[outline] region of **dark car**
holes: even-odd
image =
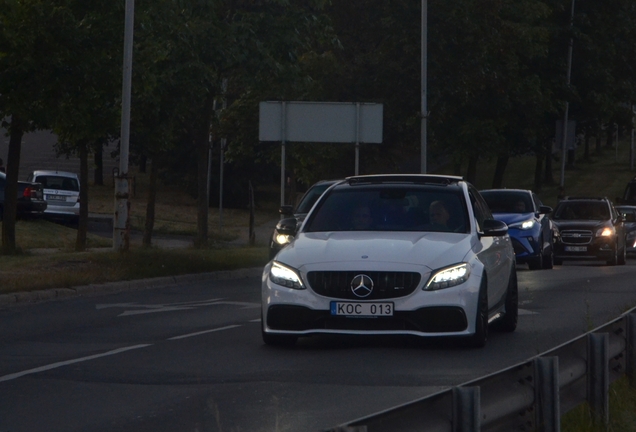
[[[514,189],[491,189],[480,191],[492,211],[494,218],[507,224],[514,249],[517,263],[522,264],[527,263],[530,269],[553,269],[553,230],[552,223],[547,216],[552,211],[551,207],[543,205],[538,196],[530,190]]]
[[[636,205],[636,176],[629,181],[626,186],[622,197],[616,197],[616,203],[620,205]]]
[[[626,251],[628,254],[632,253],[636,253],[636,206],[619,205],[621,206],[616,206],[616,210],[623,215],[626,234]]]
[[[41,183],[37,183],[18,181],[17,212],[17,217],[24,218],[30,216],[41,216],[47,207],[47,204],[43,197],[43,189]],[[3,219],[5,199],[6,174],[0,171],[0,221],[4,220]]]
[[[311,208],[318,199],[331,185],[335,184],[339,180],[323,180],[316,183],[309,188],[301,198],[295,208],[290,205],[281,206],[279,212],[283,218],[276,227],[270,239],[269,252],[270,259],[274,257],[283,247],[290,243],[294,236],[293,234],[289,234],[290,231],[295,232],[302,222]],[[293,226],[288,226],[294,218]]]
[[[617,211],[609,199],[602,197],[567,197],[558,203],[551,216],[555,226],[554,257],[555,264],[561,264],[563,260],[575,259],[593,259],[606,261],[608,265],[625,264],[626,260],[626,234],[623,216]]]

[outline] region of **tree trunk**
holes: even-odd
[[[197,216],[197,235],[195,241],[195,246],[199,248],[205,248],[208,244],[208,224],[209,202],[209,197],[207,190],[208,165],[209,149],[208,137],[209,133],[209,124],[204,120],[205,127],[199,127],[195,133],[194,141],[197,155],[197,205],[198,209]]]
[[[606,148],[612,148],[614,143],[614,125],[610,123],[606,129]]]
[[[87,140],[82,140],[77,143],[78,145],[80,161],[80,193],[79,198],[80,202],[79,219],[78,223],[76,245],[75,249],[77,252],[86,250],[88,213],[88,191],[89,187],[88,172],[88,144]]]
[[[601,155],[603,151],[602,146],[602,139],[600,131],[601,130],[597,131],[595,143],[595,151],[596,155],[600,156]]]
[[[101,142],[97,142],[95,146],[94,163],[95,163],[94,180],[95,185],[104,186],[103,171],[103,145]]]
[[[505,171],[509,160],[509,155],[505,154],[507,155],[502,155],[498,156],[492,183],[492,188],[501,188],[503,184],[503,180]]]
[[[158,169],[155,160],[151,162],[149,182],[148,201],[146,208],[146,214],[142,245],[144,247],[150,247],[152,240],[152,233],[154,228],[155,218],[155,213],[157,189],[157,173]]]
[[[466,180],[474,185],[476,180],[477,174],[477,168],[478,156],[474,155],[469,157],[468,165],[467,170]]]
[[[16,252],[16,241],[15,230],[16,226],[17,200],[18,182],[20,158],[21,146],[21,142],[24,132],[24,126],[21,120],[14,115],[12,118],[9,130],[10,135],[6,171],[5,200],[3,212],[2,235],[2,252],[6,254],[12,254]]]
[[[141,155],[140,157],[139,168],[139,172],[142,173],[146,173],[147,161],[147,156],[145,155]]]

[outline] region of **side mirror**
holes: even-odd
[[[492,219],[486,219],[483,224],[483,235],[486,236],[492,236],[492,237],[505,235],[508,231],[508,226],[504,222]]]
[[[548,214],[552,212],[553,210],[553,208],[549,206],[547,206],[542,205],[539,209],[539,214]]]
[[[279,221],[276,226],[276,231],[281,234],[290,235],[296,235],[297,221],[295,218],[286,218]]]
[[[284,205],[279,208],[279,212],[280,214],[285,216],[289,216],[293,215],[293,206],[289,205]]]

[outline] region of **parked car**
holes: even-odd
[[[47,207],[47,203],[43,198],[43,190],[41,184],[29,182],[19,181],[17,193],[17,206],[16,217],[21,218],[37,216],[41,216]],[[0,172],[0,221],[2,221],[4,216],[5,197],[6,177],[6,173]]]
[[[636,206],[619,205],[615,207],[618,212],[623,215],[626,234],[626,251],[628,254],[632,253],[636,253]]]
[[[489,323],[499,320],[497,326],[504,331],[514,331],[517,325],[518,305],[517,279],[514,253],[506,224],[495,220],[482,196],[474,187],[460,177],[427,175],[373,175],[351,177],[338,182],[323,193],[298,230],[293,217],[287,232],[295,238],[264,267],[262,282],[262,337],[266,344],[294,344],[298,337],[320,334],[379,335],[411,335],[425,337],[461,337],[469,346],[480,347],[486,343]]]
[[[47,203],[47,207],[44,213],[45,216],[51,219],[60,220],[73,223],[77,223],[79,217],[80,203],[79,199],[80,187],[80,183],[77,174],[69,172],[48,170],[35,170],[28,177],[28,181],[41,183],[43,187],[44,197]]]
[[[311,186],[303,195],[295,208],[290,205],[281,206],[279,212],[283,218],[288,219],[282,227],[279,222],[275,228],[270,240],[269,247],[269,255],[270,259],[274,257],[278,251],[288,244],[293,240],[294,234],[288,232],[291,230],[295,231],[296,226],[300,225],[309,211],[317,200],[327,188],[337,182],[337,180],[322,180]],[[290,230],[290,225],[293,225],[293,229]]]
[[[480,192],[488,204],[495,219],[505,222],[508,226],[510,235],[515,253],[517,263],[522,264],[527,263],[530,269],[553,269],[553,238],[554,232],[551,221],[547,215],[552,212],[552,208],[543,204],[537,195],[530,190],[512,189],[488,189]]]
[[[558,203],[551,216],[555,226],[554,255],[554,264],[561,264],[563,260],[578,259],[586,259],[605,260],[608,265],[625,264],[626,260],[626,235],[623,216],[616,210],[610,200],[604,197],[567,197]]]

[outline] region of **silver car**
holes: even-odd
[[[28,181],[39,183],[43,185],[44,199],[48,203],[44,215],[54,219],[60,219],[75,223],[79,220],[80,200],[79,201],[80,190],[80,183],[77,174],[69,172],[48,170],[36,170],[29,175]]]

